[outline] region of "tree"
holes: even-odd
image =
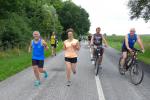
[[[37,30],[41,32],[42,33],[41,35],[46,37],[48,36],[47,34],[51,33],[51,32],[56,30],[56,32],[61,33],[63,28],[60,23],[55,7],[52,5],[54,5],[59,8],[61,1],[62,0],[0,0],[0,41],[0,46],[6,43],[8,43],[5,45],[10,45],[14,48],[17,44],[21,44],[28,43],[32,37],[32,32],[35,30]],[[59,5],[55,4],[59,2],[56,2],[56,1],[60,1]],[[55,1],[52,3],[51,1]]]
[[[69,28],[73,28],[74,29],[76,34],[74,35],[78,36],[86,34],[89,30],[90,25],[89,16],[85,9],[81,8],[81,7],[76,5],[72,2],[71,1],[68,1],[64,2],[64,4],[61,10],[60,9],[58,13],[61,24],[64,28],[64,32],[65,31]],[[62,36],[64,37],[67,35],[65,34]]]
[[[90,22],[88,18],[89,16],[87,12],[82,8],[74,4],[71,0],[67,1],[59,0],[0,0],[0,46],[6,42],[9,43],[6,45],[12,45],[12,47],[14,47],[19,44],[23,45],[21,44],[27,43],[31,40],[33,31],[36,30],[41,32],[41,35],[47,38],[50,33],[54,31],[59,34],[57,35],[60,36],[66,29],[71,27],[74,28],[74,29],[77,34],[74,34],[77,36],[82,35],[88,32],[90,26]]]
[[[133,19],[138,18],[136,19],[140,18],[143,18],[147,23],[149,19],[150,21],[150,0],[129,0],[128,5],[128,6],[130,10],[130,16],[131,14],[130,18]]]

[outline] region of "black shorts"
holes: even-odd
[[[101,57],[102,55],[103,57],[104,52],[104,48],[101,48],[99,52]],[[96,49],[94,47],[94,55],[96,55]]]
[[[130,51],[126,48],[122,48],[122,52],[128,52]],[[135,48],[130,48],[133,50],[135,50]]]
[[[43,68],[44,64],[44,60],[36,60],[32,59],[32,66],[38,66],[39,68]]]
[[[65,61],[68,62],[73,63],[77,63],[77,57],[73,58],[71,58],[65,57]]]
[[[122,48],[122,52],[128,52],[128,49],[126,48]]]
[[[56,44],[51,44],[51,48],[52,47],[56,48]]]

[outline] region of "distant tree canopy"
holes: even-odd
[[[79,36],[84,35],[89,31],[90,23],[89,18],[89,14],[85,11],[86,10],[76,5],[72,2],[68,1],[66,1],[60,10],[58,10],[59,17],[61,24],[64,28],[64,31],[68,29],[69,28],[73,28],[77,34],[75,35]],[[65,36],[64,34],[63,37]]]
[[[129,18],[133,19],[138,18],[136,19],[140,18],[143,18],[147,23],[149,19],[150,21],[150,0],[129,0],[128,4],[129,10],[130,8],[130,13],[131,17]]]
[[[3,44],[7,45],[9,44],[14,45],[11,47],[15,47],[18,44],[22,44],[26,42],[29,42],[32,37],[32,33],[35,29],[36,30],[40,31],[42,36],[44,37],[48,37],[48,33],[49,34],[54,31],[60,35],[66,31],[66,29],[71,27],[75,30],[76,34],[75,35],[77,36],[81,34],[84,34],[88,32],[90,26],[90,22],[88,18],[89,17],[88,13],[84,9],[79,6],[78,6],[71,1],[55,0],[0,0],[0,48],[2,47],[1,45]]]

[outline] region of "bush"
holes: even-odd
[[[11,13],[10,15],[9,13],[9,18],[7,19],[2,19],[0,22],[0,42],[2,47],[0,48],[6,49],[10,48],[14,48],[17,44],[21,44],[29,41],[30,39],[31,33],[30,35],[31,31],[31,30],[28,25],[27,20],[24,19],[27,19],[23,17],[18,15],[15,13]]]

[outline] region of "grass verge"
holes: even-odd
[[[18,50],[16,49],[13,50],[9,50],[4,52],[0,52],[0,81],[2,81],[11,76],[17,73],[30,66],[31,66],[31,54],[29,54],[27,50],[20,50],[19,56],[18,54]],[[62,42],[60,42],[58,43],[57,52],[60,52],[61,51],[63,46]],[[49,51],[45,51],[45,57],[49,57],[51,54],[51,50],[47,50]]]

